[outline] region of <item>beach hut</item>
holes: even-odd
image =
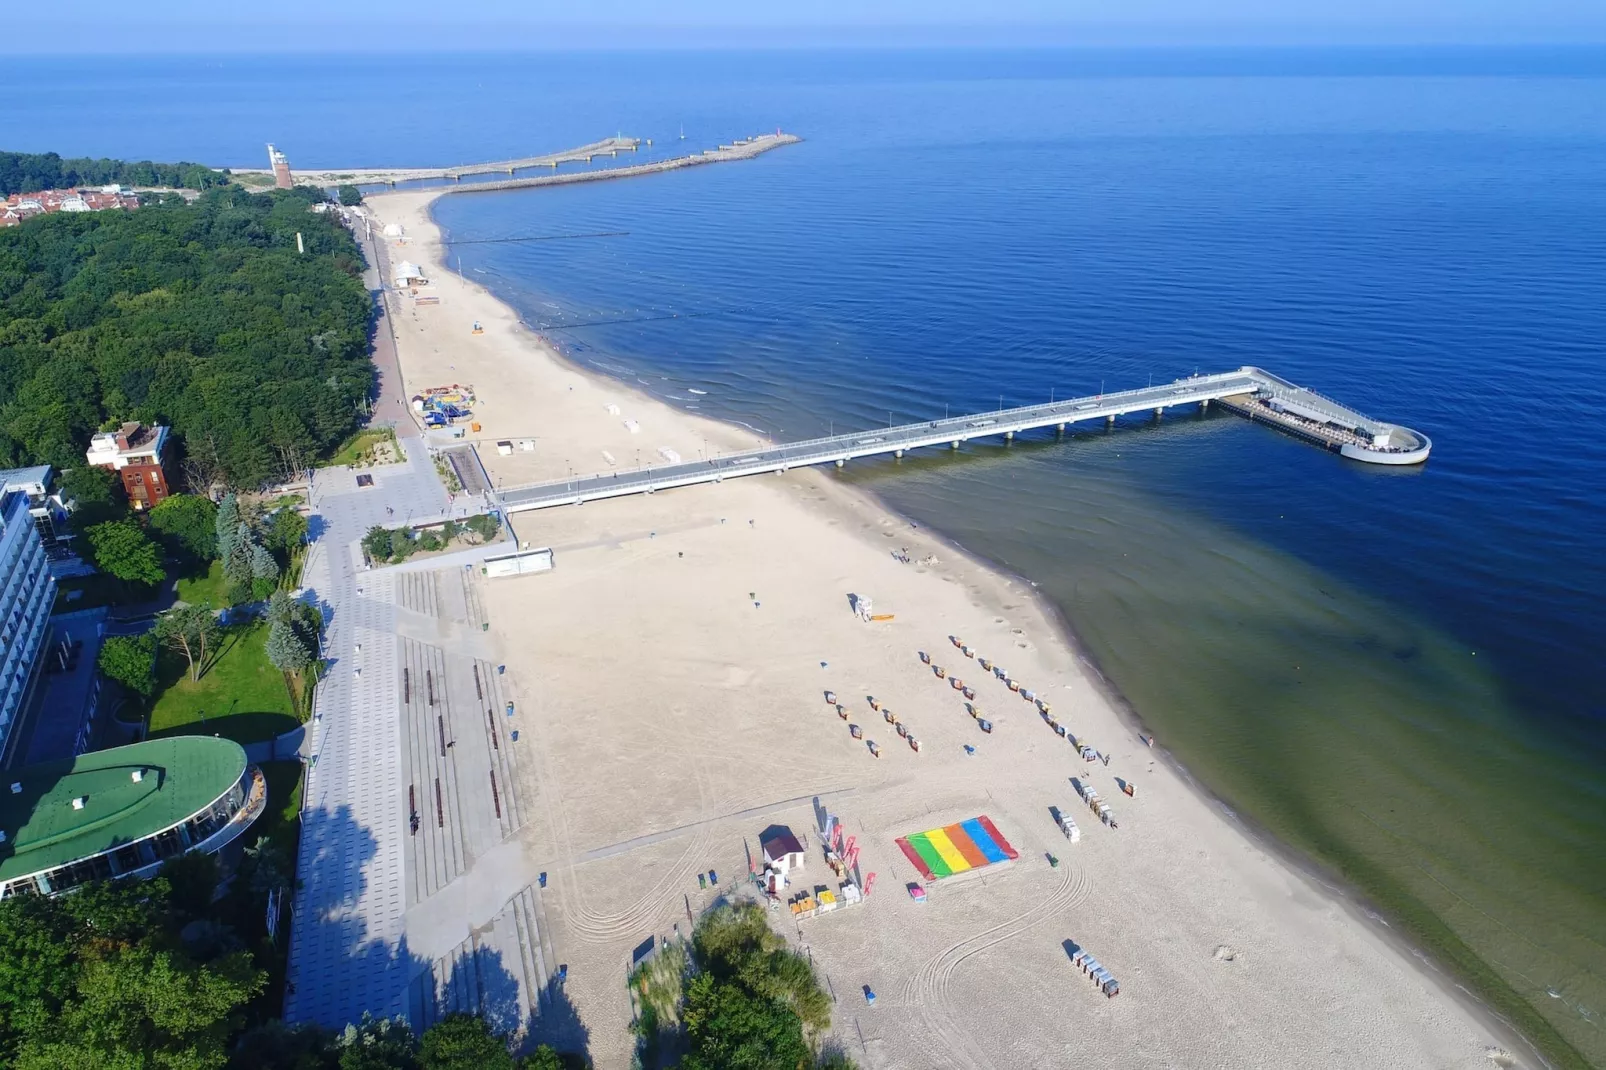
[[[804,867],[806,857],[804,849],[789,827],[782,825],[772,825],[760,834],[760,846],[765,866],[785,876]]]

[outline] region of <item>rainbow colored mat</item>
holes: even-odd
[[[1017,852],[999,832],[987,816],[980,816],[959,823],[910,835],[895,841],[902,851],[927,880],[939,879],[1018,857]]]

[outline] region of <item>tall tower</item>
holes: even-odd
[[[270,143],[267,145],[270,167],[273,173],[276,188],[289,189],[293,187],[293,182],[287,157]]]

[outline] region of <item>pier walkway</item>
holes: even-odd
[[[1022,431],[1100,420],[1112,421],[1122,414],[1225,401],[1230,410],[1287,431],[1358,460],[1386,464],[1409,464],[1424,461],[1432,444],[1424,435],[1396,425],[1382,423],[1256,367],[1245,367],[1231,372],[1194,376],[1161,385],[795,442],[709,459],[508,488],[494,497],[506,513],[553,507],[827,463],[841,464],[856,458],[889,454],[901,457],[905,451],[932,446],[958,447],[970,439],[1001,436],[1007,439]]]

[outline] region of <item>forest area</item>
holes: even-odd
[[[0,152],[0,197],[43,190],[114,184],[144,187],[163,187],[204,190],[230,182],[229,172],[190,162],[156,163],[149,161],[132,162],[107,158],[63,158],[57,153],[38,153]]]
[[[0,467],[47,463],[64,470],[80,466],[94,431],[127,420],[168,424],[180,444],[179,464],[168,471],[194,490],[222,484],[248,490],[282,478],[330,452],[357,428],[375,376],[367,351],[372,302],[360,279],[363,261],[354,240],[333,214],[310,211],[325,195],[311,187],[257,194],[228,186],[210,190],[190,205],[172,198],[134,210],[52,214],[0,232]]]

